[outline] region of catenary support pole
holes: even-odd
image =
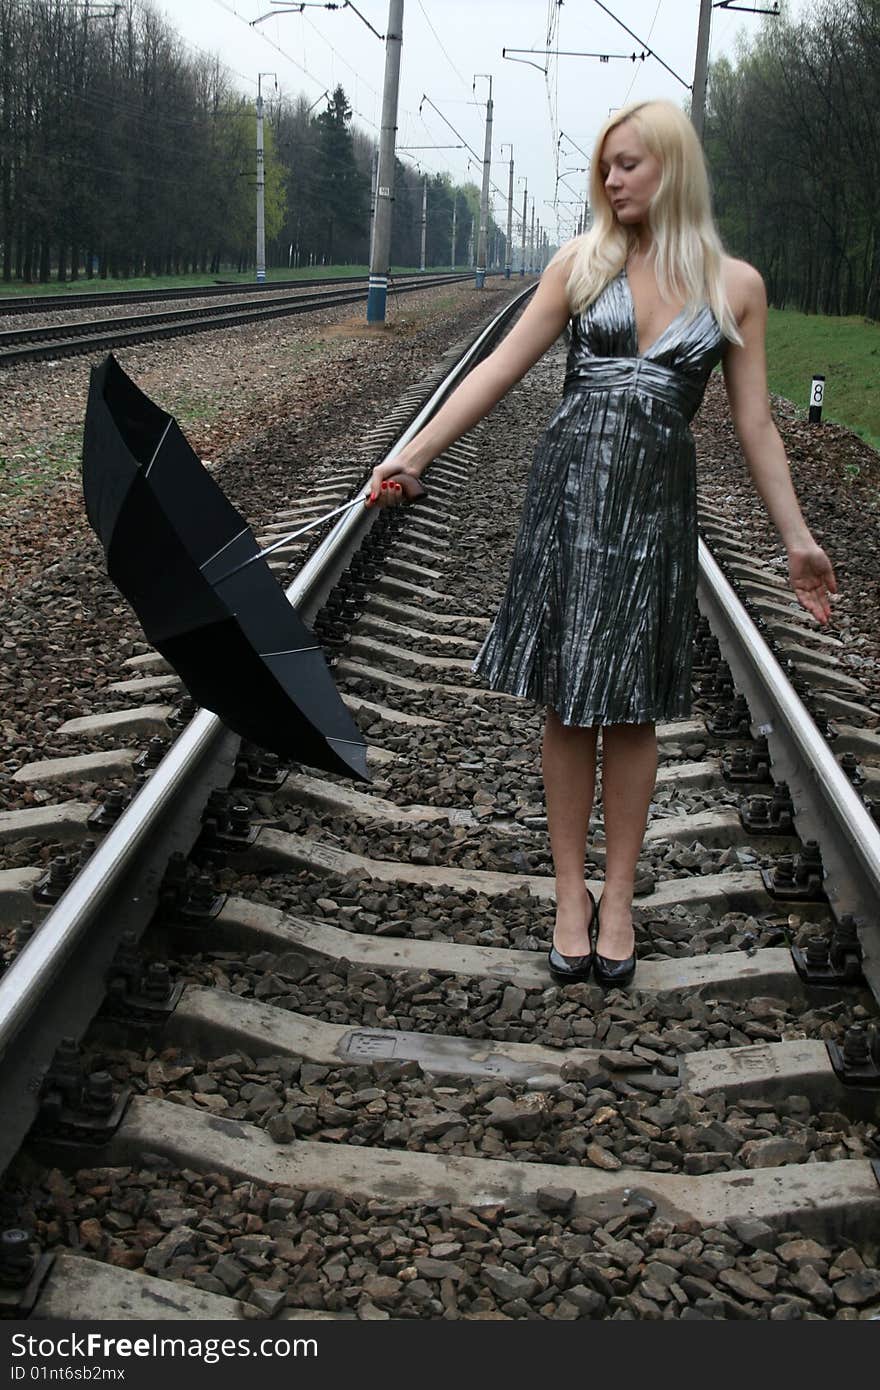
[[[712,0],[700,0],[700,9],[693,84],[691,119],[699,139],[703,141],[704,133],[705,105],[712,9]]]
[[[476,288],[483,288],[485,283],[488,233],[489,193],[491,158],[491,145],[493,116],[492,77],[488,74],[477,74],[488,77],[489,89],[486,110],[485,132],[478,244],[477,245]]]
[[[426,267],[426,240],[427,218],[427,174],[423,174],[423,181],[421,219],[420,269],[421,271],[425,271]]]
[[[528,186],[527,179],[524,180],[525,185],[523,195],[522,223],[521,234],[521,264],[520,273],[521,277],[525,275],[526,261],[527,210],[528,192]]]
[[[256,283],[264,283],[266,279],[265,223],[265,170],[263,120],[263,101],[261,89],[262,76],[271,74],[259,73],[256,106],[256,157],[257,161],[256,180]]]
[[[379,152],[377,147],[373,156],[371,174],[371,194],[370,217],[370,263],[372,263],[372,259],[375,230],[376,201],[378,180],[378,166]]]
[[[512,144],[506,145],[502,144],[502,152],[505,147],[510,149],[507,224],[507,232],[505,248],[505,277],[508,281],[511,277],[512,263],[514,178],[514,148]]]
[[[453,199],[452,222],[450,266],[453,271],[456,265],[456,241],[457,219],[457,195],[454,194]]]
[[[391,225],[394,189],[394,170],[400,64],[402,40],[404,0],[389,0],[389,11],[386,35],[386,53],[376,197],[376,207],[373,243],[371,254],[367,308],[367,323],[381,324],[385,322],[391,237]]]
[[[533,274],[535,266],[535,200],[533,195],[532,199],[531,220],[529,242],[529,272]]]

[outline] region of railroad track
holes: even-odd
[[[0,367],[33,360],[53,359],[160,338],[228,327],[362,301],[368,296],[364,283],[309,292],[299,282],[295,293],[255,292],[252,298],[231,306],[205,306],[127,315],[111,319],[97,319],[0,330]],[[469,275],[444,274],[401,278],[389,286],[389,293],[398,294],[455,283],[469,279]]]
[[[27,296],[0,296],[0,316],[47,313],[113,305],[158,302],[174,299],[197,298],[233,298],[237,296],[271,294],[285,291],[306,290],[334,285],[352,285],[364,276],[328,276],[305,279],[277,280],[266,281],[261,285],[255,283],[217,282],[210,285],[188,286],[161,289],[82,292],[72,291],[67,295],[58,293]]]
[[[276,561],[300,566],[288,592],[334,654],[337,681],[370,740],[374,784],[367,795],[237,748],[208,713],[198,712],[0,982],[2,1162],[36,1115],[24,1176],[6,1184],[11,1228],[36,1216],[45,1254],[12,1234],[3,1247],[31,1282],[16,1311],[39,1317],[439,1317],[869,1317],[880,1310],[880,1279],[871,1264],[880,1230],[876,1041],[878,833],[864,800],[880,778],[877,721],[836,661],[834,640],[808,626],[775,575],[743,552],[727,517],[702,508],[702,527],[729,579],[702,544],[694,719],[659,728],[662,762],[637,890],[639,970],[630,992],[552,985],[543,958],[552,925],[551,871],[537,772],[538,717],[529,707],[479,688],[468,668],[487,623],[511,468],[493,416],[493,448],[479,429],[431,465],[425,509],[346,519],[306,558],[293,552]],[[129,663],[137,694],[158,702],[127,712],[125,729],[167,726],[178,687],[153,653]],[[32,895],[40,870],[0,876],[0,913],[8,927],[39,912]],[[42,807],[43,840],[82,840],[93,805]],[[747,599],[830,737],[819,736],[727,580]],[[421,402],[414,390],[364,449],[381,455]],[[142,866],[138,805],[150,803],[160,838]],[[363,465],[316,486],[315,508],[363,478]],[[38,832],[34,812],[1,818],[3,836]],[[586,868],[599,890],[603,855],[599,817]],[[64,769],[30,766],[15,776],[60,786]],[[177,781],[206,760],[212,765],[181,794]],[[199,835],[192,862],[167,856]],[[280,514],[265,538],[291,524]]]

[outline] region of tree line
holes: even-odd
[[[880,317],[880,0],[820,0],[796,21],[787,14],[766,21],[753,41],[742,46],[734,63],[722,58],[711,67],[706,120],[706,144],[719,223],[729,249],[755,264],[764,275],[771,303],[811,312]]]
[[[217,272],[225,265],[247,270],[255,259],[256,135],[254,101],[238,92],[217,60],[189,53],[174,30],[143,0],[126,0],[109,19],[72,0],[0,0],[0,258],[3,280],[75,279],[83,273],[116,276]],[[317,114],[305,98],[267,100],[264,123],[266,244],[269,265],[366,263],[369,259],[371,183],[375,141],[353,127],[345,91],[339,86]],[[426,265],[465,264],[478,216],[479,192],[472,183],[457,188],[447,176],[429,177]],[[398,162],[391,251],[392,264],[419,265],[423,178],[413,167]],[[453,203],[458,217],[455,252],[450,244]]]
[[[287,197],[279,226],[266,254],[277,264],[325,259],[328,263],[368,263],[376,140],[352,126],[352,112],[343,88],[337,87],[319,116],[311,115],[307,98],[272,103],[268,119],[273,135],[273,147],[282,168]],[[427,179],[426,222],[426,266],[468,265],[479,223],[480,192],[475,184],[456,185],[447,174],[425,174],[398,159],[396,163],[390,258],[393,265],[417,266],[420,262],[423,183]],[[503,256],[503,237],[490,215],[489,236],[498,256]],[[453,211],[455,215],[455,248],[452,243]]]

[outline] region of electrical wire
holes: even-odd
[[[95,162],[90,158],[80,158],[65,156],[62,161],[65,170],[82,170],[88,173],[98,173],[126,179],[184,189],[192,193],[193,178],[182,178],[154,173],[128,164],[122,167],[104,166]],[[51,158],[31,154],[28,159],[31,164],[49,165],[53,162]]]
[[[551,49],[558,46],[559,7],[557,0],[548,0],[548,7],[546,37],[546,64],[544,72],[551,138],[551,147],[555,164],[554,172],[558,178],[558,144],[558,73],[560,67],[556,59],[554,80],[556,93],[556,109],[555,113],[550,83]]]
[[[250,22],[227,0],[214,0],[215,4],[242,22],[249,30],[255,34],[324,91],[332,90],[335,84],[318,78],[306,67],[285,50],[265,32],[259,28],[253,29]],[[353,113],[377,131],[379,127],[373,119],[361,111],[352,106]]]
[[[594,0],[595,4],[644,48],[648,54],[661,64],[680,84],[691,91],[691,84],[684,79],[672,68],[643,40],[637,35],[604,4],[602,0]]]
[[[430,97],[424,95],[422,99],[423,104],[426,101],[468,150],[478,164],[482,166],[483,161],[481,157],[436,106]],[[500,196],[506,203],[507,194],[493,183],[490,175],[490,189]]]
[[[225,60],[221,64],[216,53],[212,53],[177,33],[176,36],[181,45],[202,57],[209,60],[214,64],[218,64],[224,71],[232,74],[256,88],[258,84],[256,80],[250,75],[243,73],[229,65]]]
[[[272,47],[311,81],[325,90],[329,89],[329,84],[318,78],[294,58],[288,54],[273,40],[264,33],[257,29],[252,31],[260,38]],[[213,0],[219,7],[239,20],[251,29],[250,22],[227,0]]]
[[[160,107],[147,108],[129,103],[116,97],[84,91],[62,88],[58,88],[55,93],[69,100],[93,107],[103,112],[116,113],[130,120],[149,122],[153,125],[173,126],[192,130],[195,122],[206,126],[229,120],[233,121],[240,120],[243,111],[250,111],[249,105],[238,105],[209,112],[204,110],[196,111],[184,118],[171,116]],[[247,104],[248,98],[241,94],[238,100]]]
[[[466,89],[469,88],[466,80],[457,68],[441,40],[428,15],[424,5],[423,0],[418,0],[419,6],[427,24],[440,49],[453,71]]]
[[[368,82],[361,75],[343,56],[309,18],[303,13],[302,20],[311,28],[334,55],[373,95],[377,100],[381,99],[381,94]]]
[[[621,105],[626,106],[628,102],[634,86],[643,68],[637,66],[634,71],[633,76],[625,96]],[[658,0],[656,10],[648,32],[646,44],[650,41],[662,4],[662,0]]]

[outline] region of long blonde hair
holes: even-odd
[[[611,130],[631,121],[649,152],[661,163],[661,181],[650,203],[649,218],[653,240],[652,255],[658,287],[664,300],[682,299],[688,312],[695,314],[704,302],[711,308],[725,338],[737,343],[742,342],[724,287],[722,269],[723,246],[712,216],[709,182],[701,147],[691,121],[670,101],[654,100],[625,106],[606,121],[599,132],[591,160],[590,189],[593,223],[587,233],[572,240],[558,254],[560,261],[572,262],[566,288],[573,313],[579,313],[591,303],[621,270],[637,244],[636,232],[618,222],[606,192],[600,165],[604,143]]]

